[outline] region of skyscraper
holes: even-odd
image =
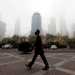
[[[51,18],[50,21],[50,27],[49,25],[50,29],[49,27],[50,31],[49,29],[50,32],[49,33],[53,35],[56,35],[56,22],[55,18]]]
[[[1,12],[0,14],[0,22],[1,20]]]
[[[4,38],[6,29],[6,22],[5,24],[2,20],[1,22],[1,13],[0,15],[0,40],[2,40]]]
[[[31,30],[31,34],[35,34],[33,33],[37,30],[35,29],[39,29],[41,33],[41,15],[37,12],[33,14],[32,19],[32,23]]]
[[[66,22],[64,14],[64,12],[62,11],[59,16],[59,21],[60,29],[60,33],[62,36],[67,34]]]
[[[1,21],[0,22],[0,40],[2,40],[4,38],[6,29],[6,23],[5,23]]]
[[[72,34],[71,34],[75,39],[75,24],[74,22],[71,26],[72,30]]]
[[[71,26],[72,28],[72,32],[74,32],[75,30],[75,24],[74,22]]]
[[[44,35],[44,30],[45,29],[41,28],[41,35]]]
[[[48,32],[50,35],[50,23],[48,26]]]
[[[21,19],[17,18],[15,25],[14,35],[20,35],[20,20]]]

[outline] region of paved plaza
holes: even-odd
[[[0,51],[0,75],[75,75],[75,53],[47,53],[49,52],[45,53],[45,55],[47,60],[49,64],[49,68],[50,66],[49,70],[45,71],[42,70],[42,69],[44,66],[43,62],[40,57],[39,55],[37,59],[36,60],[36,61],[32,67],[32,69],[31,70],[26,67],[25,64],[28,64],[31,60],[33,56],[34,53],[33,52],[29,54],[26,54],[20,53],[17,51],[15,49],[14,53],[12,49],[10,52],[7,50],[5,51]]]

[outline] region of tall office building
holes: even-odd
[[[0,22],[0,40],[2,40],[4,38],[6,29],[6,23],[5,23],[1,21]]]
[[[60,33],[62,36],[67,34],[66,22],[64,14],[64,12],[61,12],[59,16],[59,21],[60,29]]]
[[[35,35],[34,34],[34,31],[35,33],[36,29],[39,29],[41,33],[41,15],[37,12],[33,14],[32,19],[32,23],[31,30],[31,34]]]
[[[50,23],[48,26],[48,32],[50,35]]]
[[[75,30],[75,24],[74,22],[71,26],[72,28],[72,32],[74,32]]]
[[[21,19],[17,18],[15,25],[14,35],[19,35],[20,37],[20,20]]]
[[[4,38],[6,29],[6,23],[2,21],[1,20],[1,12],[0,14],[0,41]]]
[[[50,34],[55,35],[56,35],[56,22],[55,18],[51,18],[50,20],[50,24],[49,28],[50,26],[49,30],[50,28],[49,32]]]
[[[41,35],[44,35],[44,30],[45,29],[41,28]]]
[[[72,30],[72,34],[71,34],[75,39],[75,24],[74,22],[71,26]]]
[[[1,12],[0,14],[0,22],[1,20]]]

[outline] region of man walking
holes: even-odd
[[[25,64],[30,70],[35,61],[38,55],[40,55],[45,65],[45,67],[41,70],[48,70],[49,68],[48,62],[47,61],[44,55],[44,53],[42,45],[41,37],[39,36],[40,32],[39,30],[36,30],[35,34],[36,36],[35,44],[31,47],[30,48],[31,51],[35,46],[35,53],[32,60],[28,65],[26,64]]]

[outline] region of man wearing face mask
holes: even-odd
[[[38,29],[37,29],[35,33],[36,37],[36,39],[34,45],[31,47],[30,48],[31,51],[35,46],[35,53],[32,60],[28,65],[26,64],[25,64],[30,70],[35,61],[38,55],[40,55],[45,65],[45,67],[41,70],[48,70],[49,68],[48,62],[47,61],[44,55],[44,53],[42,45],[41,37],[39,36],[40,32]]]

